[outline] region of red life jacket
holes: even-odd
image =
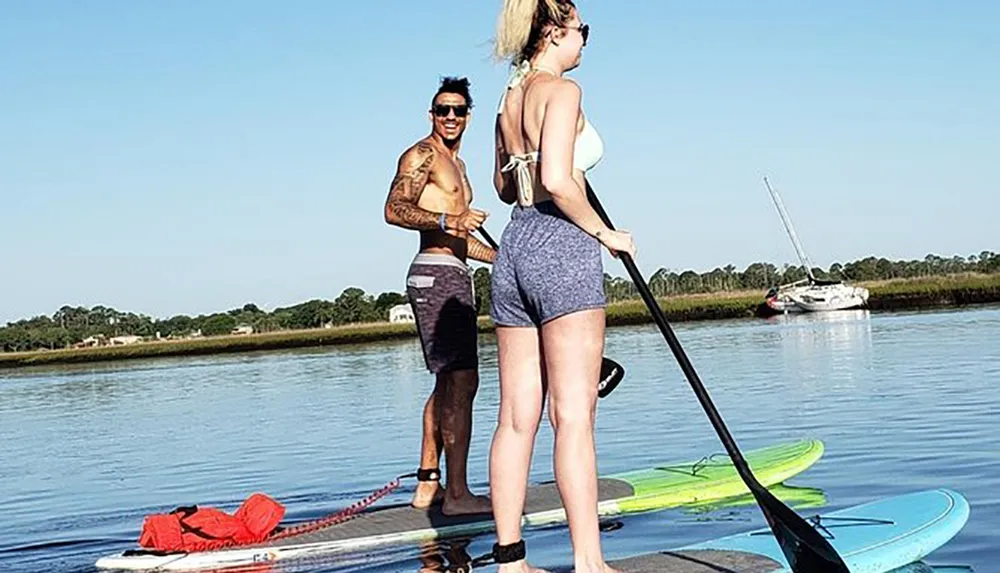
[[[146,517],[139,538],[139,545],[151,550],[166,552],[192,552],[209,550],[231,545],[240,545],[260,542],[269,536],[279,524],[285,513],[285,507],[264,494],[256,493],[246,499],[233,516],[214,508],[193,506],[179,507],[167,514],[153,514]]]

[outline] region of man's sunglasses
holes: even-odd
[[[468,105],[457,105],[435,104],[432,109],[434,114],[439,117],[447,117],[451,111],[454,111],[456,117],[463,118],[467,116],[469,109]]]

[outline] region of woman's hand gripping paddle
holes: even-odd
[[[624,368],[617,362],[606,357],[603,357],[602,361],[598,386],[598,397],[603,398],[610,394],[619,384],[623,380],[625,372]],[[479,231],[492,249],[496,250],[499,248],[498,245],[485,229],[480,226]]]
[[[780,501],[757,481],[739,450],[685,353],[630,255],[620,252],[618,258],[622,261],[670,348],[721,439],[740,476],[756,499],[794,573],[850,573],[845,563],[832,546],[817,530]],[[588,200],[608,228],[615,229],[588,182],[586,188]]]

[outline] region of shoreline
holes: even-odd
[[[0,370],[46,365],[73,364],[168,357],[199,356],[379,342],[417,337],[413,323],[375,323],[346,325],[332,328],[288,331],[243,335],[228,335],[195,339],[144,342],[131,345],[0,353]],[[867,309],[873,311],[892,311],[970,306],[1000,302],[1000,274],[947,276],[855,283],[870,289]],[[776,314],[763,304],[763,293],[756,291],[725,292],[675,296],[657,300],[670,323],[712,320],[761,318]],[[652,323],[652,318],[643,302],[637,299],[610,303],[607,310],[607,327]],[[488,317],[479,317],[479,332],[491,332],[495,329]]]

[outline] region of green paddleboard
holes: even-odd
[[[610,475],[606,478],[624,481],[632,486],[635,494],[625,498],[609,501],[607,505],[617,513],[628,513],[659,509],[738,496],[750,492],[726,454],[714,454],[696,462],[687,462]],[[812,466],[824,453],[823,443],[817,440],[804,440],[745,452],[744,456],[757,480],[766,487],[780,483]]]

